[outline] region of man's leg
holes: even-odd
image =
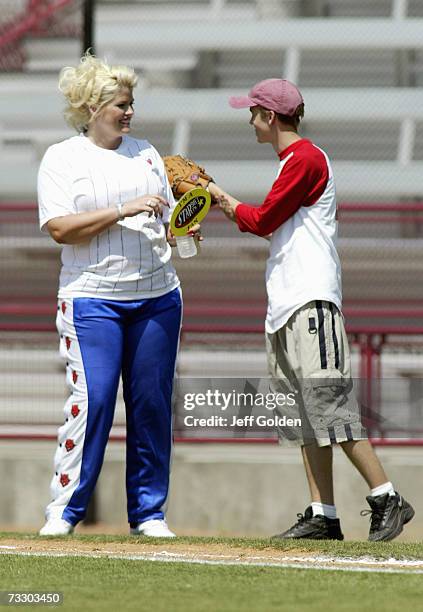
[[[369,441],[355,435],[342,439],[337,440],[349,459],[366,481],[371,490],[367,500],[370,506],[371,522],[369,537],[371,541],[391,540],[401,533],[404,525],[409,522],[414,515],[414,511],[410,504],[395,491]],[[340,367],[346,379],[350,377],[350,355],[348,341],[345,331],[342,318],[332,305],[331,310],[334,323],[335,334],[338,338],[340,361]],[[349,426],[349,433],[358,432],[352,421]]]
[[[389,482],[382,465],[369,441],[367,440],[358,440],[354,441],[342,442],[340,445],[346,455],[366,481],[370,489],[374,489]]]
[[[332,449],[329,437],[327,435],[327,445],[319,447],[304,404],[301,389],[303,381],[303,368],[304,352],[310,357],[315,352],[315,360],[320,363],[320,349],[315,330],[315,323],[308,315],[310,308],[305,307],[296,312],[284,327],[274,334],[267,334],[267,348],[269,372],[276,390],[284,390],[285,386],[296,394],[296,407],[298,414],[292,413],[290,417],[300,417],[302,426],[293,428],[278,428],[279,437],[296,443],[301,446],[304,465],[311,496],[311,504],[299,518],[298,522],[289,529],[275,537],[280,538],[343,539],[334,504],[332,468]],[[304,342],[300,335],[310,336],[310,340],[301,352],[301,346]],[[305,325],[299,320],[305,318]]]
[[[370,495],[366,498],[370,507],[370,511],[363,511],[371,514],[371,524],[368,540],[373,541],[385,541],[394,539],[402,532],[403,526],[413,518],[415,509],[398,493],[394,490],[394,486],[388,479],[382,466],[373,448],[368,440],[361,440],[341,443],[341,448],[366,481],[371,490]]]
[[[332,464],[333,454],[331,446],[320,447],[315,444],[309,444],[301,447],[302,455],[312,502],[317,502],[328,505],[334,505],[333,478],[333,473]]]
[[[311,498],[311,504],[306,510],[304,515],[299,515],[299,519],[296,524],[286,531],[274,537],[284,539],[343,539],[339,521],[336,517],[336,509],[334,503],[332,460],[333,456],[332,445],[319,447],[316,443],[301,446],[302,455]]]

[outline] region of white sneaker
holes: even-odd
[[[50,518],[43,527],[39,530],[39,535],[44,536],[58,536],[67,535],[71,534],[74,530],[74,526],[64,520],[60,518]]]
[[[139,524],[134,528],[130,528],[130,535],[142,535],[151,537],[166,538],[173,538],[177,536],[169,529],[165,520],[153,519],[154,520],[149,520]]]

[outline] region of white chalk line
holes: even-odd
[[[406,559],[402,560],[392,558],[385,560],[371,558],[331,557],[326,556],[306,557],[286,557],[263,561],[263,557],[251,557],[235,558],[221,554],[217,560],[215,555],[202,554],[202,558],[184,556],[180,553],[173,553],[165,551],[140,554],[130,554],[116,553],[112,551],[92,552],[80,551],[76,552],[44,551],[21,551],[14,547],[1,546],[0,554],[7,554],[19,556],[60,558],[73,557],[91,558],[98,559],[102,558],[122,560],[175,562],[208,565],[256,567],[299,569],[307,569],[337,571],[389,573],[408,574],[423,574],[423,560]],[[204,557],[214,557],[209,559]]]

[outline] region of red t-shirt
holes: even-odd
[[[301,206],[310,206],[319,200],[325,189],[329,178],[328,168],[324,154],[307,139],[302,139],[295,142],[283,150],[279,155],[281,162],[290,157],[284,164],[280,173],[262,204],[258,207],[251,204],[242,203],[237,206],[235,214],[237,223],[241,231],[248,232],[261,236],[265,236],[273,232],[298,211]]]

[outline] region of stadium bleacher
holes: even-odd
[[[301,133],[325,149],[333,161],[339,204],[339,248],[343,269],[344,311],[352,345],[352,364],[355,387],[366,418],[372,410],[369,430],[376,444],[412,446],[422,444],[423,344],[423,42],[423,0],[96,0],[94,39],[96,53],[112,62],[133,65],[139,75],[133,135],[148,138],[162,154],[185,153],[202,163],[223,187],[246,201],[261,202],[278,169],[272,147],[258,146],[248,124],[249,112],[235,111],[227,105],[227,96],[243,93],[261,78],[283,76],[299,83],[307,105]],[[39,485],[50,478],[52,451],[66,393],[54,325],[61,248],[38,230],[36,201],[36,172],[47,146],[73,134],[62,119],[63,102],[57,88],[58,72],[63,65],[75,65],[81,53],[81,0],[54,0],[60,7],[47,21],[37,21],[10,46],[2,45],[2,37],[27,16],[27,7],[53,4],[53,0],[0,0],[0,438],[2,442],[1,473],[5,473],[0,522],[38,527],[47,491]],[[186,260],[174,259],[184,291],[184,323],[178,367],[179,379],[209,376],[257,379],[267,376],[262,327],[266,305],[264,273],[268,244],[256,236],[242,235],[214,209],[203,224],[202,256]],[[301,498],[301,479],[290,457],[269,454],[270,445],[221,444],[218,450],[207,453],[204,445],[179,444],[176,449],[173,477],[190,510],[181,502],[173,504],[184,520],[169,519],[186,531],[230,533],[229,516],[250,518],[244,534],[259,520],[268,533],[274,520],[291,521],[292,499]],[[119,393],[111,439],[102,478],[97,489],[94,516],[111,524],[122,521],[124,501],[111,475],[123,473],[125,409]],[[387,448],[389,472],[418,498],[415,484],[421,477],[420,449]],[[359,517],[360,508],[350,503],[349,490],[359,490],[348,468],[338,472],[337,494],[345,505],[344,516]],[[235,511],[227,512],[227,495],[235,480],[244,487],[243,473],[249,482],[245,488],[254,504],[260,491],[261,510],[239,495]],[[292,483],[291,495],[275,511],[275,481]],[[198,435],[178,429],[177,419],[174,432],[179,441]],[[210,501],[202,492],[200,484],[211,489]],[[405,464],[411,478],[401,481]],[[215,506],[222,498],[225,516]],[[349,529],[347,533],[362,537],[360,530]],[[204,524],[206,505],[212,518]],[[421,540],[421,522],[414,531]],[[205,471],[209,460],[213,475]]]
[[[127,1],[97,0],[95,40],[97,54],[111,61],[133,65],[140,74],[134,135],[149,138],[162,154],[185,153],[202,162],[227,190],[248,201],[261,201],[277,170],[272,148],[258,146],[248,124],[248,112],[234,111],[227,104],[228,96],[246,91],[255,81],[268,76],[285,76],[299,83],[306,101],[306,114],[301,133],[321,145],[332,158],[340,203],[357,203],[358,220],[341,211],[340,252],[343,264],[346,311],[350,322],[369,326],[384,323],[417,327],[421,322],[423,249],[422,244],[423,142],[423,3],[415,0],[255,0]],[[26,61],[21,72],[0,74],[0,250],[3,264],[0,297],[18,312],[21,324],[51,320],[48,308],[54,301],[59,262],[57,246],[38,232],[35,209],[24,212],[20,202],[35,202],[36,171],[46,147],[73,134],[62,120],[63,103],[57,88],[57,73],[61,66],[78,62],[81,42],[58,27],[56,36],[26,36],[22,42]],[[257,326],[265,304],[263,272],[267,246],[256,237],[241,236],[213,213],[203,226],[206,237],[202,255],[214,263],[204,277],[201,258],[177,263],[187,303],[186,325],[205,329],[206,324]],[[3,322],[15,323],[11,308],[0,313]],[[357,309],[370,306],[375,312],[363,311],[357,316]],[[395,305],[397,314],[385,311]],[[384,309],[384,316],[375,314],[378,308]],[[371,208],[359,211],[363,203]]]

